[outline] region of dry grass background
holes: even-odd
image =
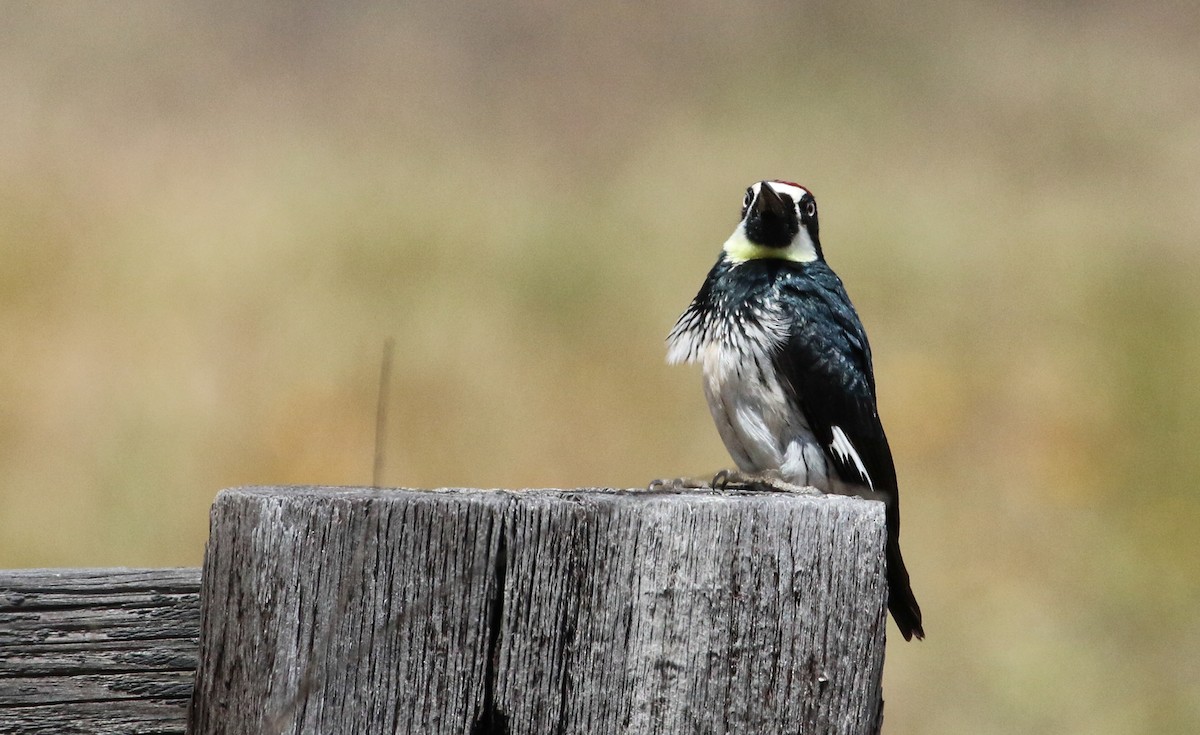
[[[874,340],[882,406],[904,486],[905,547],[931,638],[921,645],[892,644],[886,681],[888,733],[1185,733],[1200,730],[1200,451],[1200,73],[1200,11],[1188,3],[732,3],[448,2],[377,5],[8,4],[0,20],[0,566],[198,565],[211,498],[221,487],[252,483],[369,483],[377,370],[383,339],[398,340],[386,482],[406,486],[637,486],[656,476],[712,470],[727,462],[692,371],[663,365],[663,338],[734,226],[743,186],[764,176],[800,180],[818,193],[827,257],[844,277]]]

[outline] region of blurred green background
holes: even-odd
[[[663,340],[735,225],[744,186],[763,177],[799,180],[819,196],[826,254],[846,282],[873,339],[881,403],[903,483],[904,545],[930,639],[903,646],[893,628],[885,684],[888,733],[1188,733],[1200,731],[1200,386],[1200,11],[1194,3],[752,2],[635,3],[449,2],[396,4],[78,3],[6,4],[0,22],[0,567],[200,564],[210,502],[220,487],[256,483],[370,483],[379,359],[385,337],[397,339],[385,483],[408,486],[638,486],[657,476],[707,472],[729,463],[706,411],[695,369],[666,367]]]

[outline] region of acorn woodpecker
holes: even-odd
[[[740,221],[693,301],[679,319],[668,337],[668,362],[698,362],[702,364],[707,401],[722,440],[743,474],[722,472],[718,476],[752,484],[814,487],[820,491],[880,498],[886,503],[888,607],[905,640],[924,637],[921,612],[912,592],[899,545],[898,485],[891,452],[878,414],[870,348],[865,331],[839,278],[823,259],[816,202],[811,192],[796,183],[774,180],[755,183],[746,190]]]

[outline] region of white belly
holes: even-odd
[[[705,392],[710,410],[724,444],[742,472],[754,473],[777,469],[785,480],[800,485],[812,486],[827,491],[837,491],[838,479],[822,448],[813,435],[799,407],[787,397],[770,362],[765,356],[739,362],[719,347],[710,346],[703,358]]]

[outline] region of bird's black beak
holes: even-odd
[[[771,217],[786,218],[790,208],[765,180],[760,185],[760,192],[753,205],[753,213],[760,217]]]
[[[787,247],[799,230],[798,218],[792,202],[776,193],[767,181],[761,181],[759,189],[759,193],[746,215],[745,226],[747,238],[757,244],[770,247]]]

